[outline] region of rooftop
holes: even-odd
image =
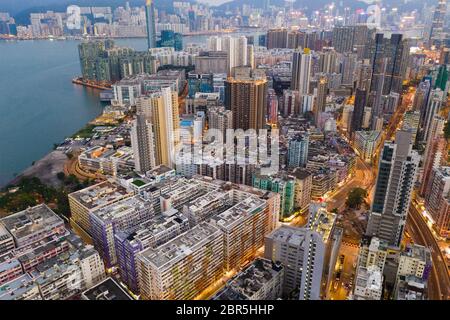
[[[401,256],[405,256],[422,261],[427,264],[431,264],[431,254],[429,249],[423,246],[415,244],[411,245],[406,246],[405,250],[401,252]]]
[[[95,286],[83,292],[83,298],[87,300],[133,300],[133,298],[123,289],[120,286],[115,280],[111,278],[107,278]]]
[[[110,159],[123,160],[125,161],[130,159],[132,155],[132,148],[124,146],[116,150],[115,149],[107,148],[100,146],[95,146],[95,147],[88,149],[81,154],[80,155],[81,158],[90,159],[96,159],[100,160],[105,159]]]
[[[166,212],[157,215],[152,218],[147,222],[143,223],[133,230],[128,231],[123,233],[122,237],[126,238],[133,246],[141,242],[144,242],[149,239],[153,239],[154,241],[153,245],[157,245],[162,244],[159,242],[166,240],[163,236],[165,232],[170,230],[175,227],[179,227],[181,233],[187,227],[189,223],[187,217],[181,213],[174,209],[171,209]]]
[[[356,131],[356,135],[357,135],[362,138],[366,140],[374,141],[378,139],[380,137],[381,133],[380,131]]]
[[[127,216],[131,212],[136,211],[140,211],[145,210],[152,211],[153,209],[152,203],[149,201],[145,201],[139,196],[135,196],[123,199],[101,208],[91,213],[104,221],[110,220],[119,219],[124,216]]]
[[[219,229],[207,223],[202,222],[183,234],[173,239],[167,243],[155,249],[149,248],[139,253],[142,259],[148,263],[159,269],[169,267],[174,263],[190,255],[197,250],[201,248],[215,235],[219,236],[221,233]]]
[[[426,291],[427,289],[426,285],[426,281],[417,277],[413,276],[401,276],[398,280],[397,287],[397,293],[396,300],[425,300]]]
[[[100,183],[70,194],[69,197],[73,198],[89,210],[102,207],[121,199],[130,195],[126,190],[126,189],[119,185],[109,181],[105,181]]]
[[[280,264],[276,264],[269,260],[261,258],[257,258],[247,268],[240,272],[232,279],[227,283],[226,287],[213,297],[214,300],[235,300],[250,299],[263,287],[265,283],[269,282],[283,271],[283,266]]]
[[[64,221],[49,208],[44,203],[27,209],[23,211],[10,215],[0,220],[0,222],[4,225],[18,242],[21,238],[29,236],[31,234],[40,232],[47,229],[50,230],[57,225],[64,225]]]
[[[378,267],[374,265],[372,265],[367,268],[360,266],[357,271],[355,285],[359,287],[365,288],[372,291],[378,291],[382,290],[383,276]]]
[[[254,214],[259,212],[263,209],[266,204],[266,201],[252,194],[248,194],[248,197],[238,202],[228,209],[210,218],[215,221],[217,225],[222,227],[226,229],[234,226],[238,222],[245,218],[246,216]],[[241,191],[233,190],[235,192],[239,192]]]
[[[317,233],[308,229],[304,228],[293,227],[291,226],[283,225],[279,228],[274,230],[271,234],[266,237],[275,240],[273,241],[283,242],[290,245],[295,246],[302,246],[306,239],[305,239],[308,234],[313,234],[322,239]]]
[[[37,293],[37,286],[34,282],[30,275],[25,274],[18,277],[11,281],[0,286],[0,300],[11,300],[20,299],[22,295],[26,293],[31,290],[36,289]]]
[[[326,208],[326,203],[311,203],[310,208],[310,213],[308,221],[308,227],[312,230],[317,232],[323,236],[323,240],[325,243],[329,240],[331,232],[334,226],[336,219],[336,214],[329,212]]]

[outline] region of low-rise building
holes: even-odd
[[[420,279],[427,280],[431,271],[432,264],[431,257],[431,253],[429,249],[423,246],[415,244],[413,245],[408,245],[401,253],[399,259],[399,263],[398,268],[397,277],[404,276],[414,276]]]
[[[372,161],[379,144],[381,141],[381,131],[355,131],[355,149],[358,153],[361,158],[366,162],[370,163]]]
[[[84,170],[103,174],[105,175],[116,176],[119,171],[127,172],[134,169],[133,153],[131,148],[126,146],[120,147],[119,149],[107,148],[100,146],[96,146],[81,153],[78,157],[80,167]]]
[[[108,277],[103,281],[99,283],[93,287],[87,290],[82,293],[82,299],[87,300],[134,300],[113,278]]]
[[[0,286],[0,300],[42,300],[38,285],[35,283],[29,274],[25,274]]]
[[[215,295],[212,299],[215,300],[274,300],[282,297],[282,287],[284,279],[284,269],[281,263],[276,263],[266,259],[260,258],[256,258],[249,266],[239,273],[233,278],[227,282],[226,286]]]
[[[15,245],[14,240],[12,236],[8,231],[4,225],[0,222],[0,255],[6,253],[15,248]]]
[[[11,215],[1,219],[0,223],[7,229],[14,239],[15,247],[20,247],[28,245],[54,235],[62,235],[66,233],[66,229],[63,220],[58,216],[49,208],[45,204],[41,204]]]
[[[427,281],[417,277],[413,276],[400,276],[397,281],[397,282],[394,294],[394,300],[426,300],[427,294]]]
[[[355,284],[353,294],[353,300],[381,300],[383,289],[383,275],[379,268],[374,265],[367,267],[359,266],[355,278]]]

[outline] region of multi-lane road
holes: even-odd
[[[436,300],[450,300],[450,282],[448,270],[445,259],[437,242],[427,224],[414,204],[411,204],[407,221],[407,229],[413,241],[418,244],[425,246],[430,249],[432,260],[432,268],[429,281],[428,282],[428,293],[429,299]]]
[[[349,192],[354,188],[359,187],[368,190],[372,187],[374,179],[371,167],[365,163],[357,156],[355,167],[355,173],[353,177],[342,186],[337,189],[330,197],[326,199],[328,206],[329,211],[336,208],[340,211],[345,207],[345,203]]]

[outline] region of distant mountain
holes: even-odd
[[[267,0],[233,0],[233,1],[225,3],[217,7],[217,9],[222,10],[234,10],[243,6],[244,5],[249,5],[258,8],[263,8],[266,6]],[[307,11],[317,10],[332,2],[332,0],[296,0],[294,3],[294,8],[301,8],[309,10]],[[365,7],[368,5],[366,3],[356,0],[347,0],[341,1],[346,6],[359,8],[361,7]],[[270,5],[281,7],[285,6],[286,0],[269,0]],[[338,0],[334,3],[339,2]]]
[[[294,8],[306,8],[308,12],[311,11],[320,9],[333,2],[339,6],[348,7],[355,9],[360,8],[366,8],[375,0],[295,0],[294,4]],[[407,1],[403,0],[384,0],[382,3],[389,7],[396,7],[400,9],[412,10],[413,9],[422,9],[424,4],[436,4],[439,0],[411,0]],[[258,8],[264,8],[268,0],[234,0],[218,6],[217,9],[224,11],[227,10],[234,10],[241,7],[245,4]],[[269,4],[277,6],[284,6],[286,2],[285,0],[269,0]]]

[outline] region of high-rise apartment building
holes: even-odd
[[[90,214],[91,230],[93,240],[95,246],[104,260],[107,268],[110,268],[117,264],[117,255],[114,240],[114,236],[118,231],[133,228],[149,220],[154,214],[152,202],[143,200],[139,196],[135,196],[121,200],[95,211]]]
[[[174,168],[176,159],[175,150],[180,140],[180,134],[179,130],[180,126],[178,102],[178,94],[170,88],[162,88],[161,90],[150,94],[145,98],[148,102],[146,104],[147,109],[143,112],[151,118],[151,124],[153,127],[153,133],[155,149],[155,164],[158,165],[164,164],[163,165]],[[148,141],[151,135],[143,135]]]
[[[338,55],[336,51],[332,48],[324,48],[322,52],[319,52],[319,67],[318,71],[321,73],[325,73],[330,74],[339,72],[338,67]]]
[[[145,11],[146,15],[147,29],[147,39],[148,49],[155,48],[156,46],[156,20],[154,4],[153,0],[146,0]]]
[[[431,90],[427,105],[424,111],[424,115],[421,129],[421,133],[420,137],[422,142],[426,142],[429,136],[432,132],[432,123],[435,116],[438,115],[441,108],[444,100],[444,96],[446,96],[442,90],[438,89],[433,89],[435,90]]]
[[[142,114],[138,114],[136,119],[133,122],[131,130],[131,144],[133,151],[135,166],[135,170],[142,173],[145,173],[150,170],[156,166],[155,157],[155,143],[152,123]]]
[[[267,47],[268,49],[279,48],[287,48],[288,34],[288,30],[286,29],[272,29],[267,32]]]
[[[328,81],[326,77],[321,77],[318,82],[317,86],[317,90],[316,101],[314,109],[315,121],[317,127],[321,121],[321,116],[322,114],[325,110],[326,102],[328,90]]]
[[[297,297],[301,300],[318,300],[320,297],[320,292],[324,253],[325,250],[322,238],[318,233],[305,228],[298,228],[283,225],[266,237],[264,257],[273,261],[277,261],[281,262],[285,269],[285,275],[283,287],[285,297]]]
[[[294,206],[297,211],[298,209],[300,213],[304,213],[308,212],[310,206],[311,200],[312,180],[312,176],[310,172],[297,168],[292,174],[295,178],[295,193]]]
[[[233,112],[233,128],[246,130],[249,129],[262,129],[266,126],[267,100],[267,95],[268,85],[266,79],[242,79],[230,77],[226,80],[225,95],[225,107]]]
[[[356,90],[355,96],[354,109],[352,115],[351,125],[349,130],[350,134],[354,133],[356,131],[360,131],[362,127],[363,123],[364,115],[364,110],[366,106],[367,94],[367,92],[358,88]]]
[[[366,234],[370,236],[375,236],[382,240],[387,241],[389,245],[399,247],[402,240],[408,212],[411,200],[412,190],[416,179],[420,157],[417,152],[412,149],[411,133],[406,131],[398,131],[395,137],[395,141],[385,143],[381,154],[375,192],[368,224]]]
[[[253,45],[248,45],[248,39],[244,36],[236,37],[228,36],[218,37],[220,36],[209,37],[207,46],[209,51],[221,51],[227,53],[227,69],[226,73],[229,75],[233,75],[233,68],[237,67],[248,66],[254,66],[254,52]]]
[[[222,134],[223,140],[225,143],[227,129],[233,129],[233,113],[231,110],[227,110],[223,107],[212,107],[208,109],[207,113],[208,121],[208,129],[214,129],[219,130]]]
[[[444,27],[445,19],[447,11],[447,0],[439,0],[434,12],[432,19],[432,23],[430,33],[429,46],[436,46],[437,48],[441,47],[445,39],[446,35]]]
[[[423,168],[421,185],[420,190],[420,195],[424,196],[427,186],[428,188],[429,179],[433,169],[437,168],[446,161],[447,145],[447,141],[443,135],[443,131],[445,123],[445,119],[439,116],[435,116],[432,122],[428,139],[426,142],[425,149],[423,156]]]
[[[294,90],[299,91],[301,95],[305,95],[309,94],[310,82],[312,63],[312,57],[310,49],[306,48],[307,49],[300,49],[295,51],[293,55],[292,72],[291,89]]]
[[[353,86],[355,78],[355,70],[357,63],[357,55],[355,54],[349,53],[345,53],[342,58],[341,70],[342,78],[342,82],[340,82],[344,85],[349,85]]]
[[[299,134],[289,140],[288,159],[288,165],[290,168],[305,167],[307,163],[308,159],[309,135],[307,134],[303,135]]]
[[[380,143],[381,135],[381,131],[355,131],[355,137],[354,142],[355,144],[355,148],[362,160],[370,164],[375,155],[375,153]]]
[[[443,236],[448,236],[450,229],[450,213],[449,209],[450,193],[450,167],[437,167],[432,170],[427,187],[424,193],[426,210],[428,210],[434,221],[434,227],[439,234]]]
[[[332,42],[333,46],[337,52],[342,53],[344,53],[353,52],[353,48],[355,32],[355,27],[353,26],[344,26],[340,27],[333,27]]]

